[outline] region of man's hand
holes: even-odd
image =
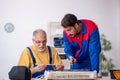
[[[69,56],[70,63],[76,63],[77,60],[75,60],[77,59],[71,56]]]
[[[47,65],[43,64],[39,64],[36,68],[38,73],[40,71],[41,71],[45,69]]]
[[[45,69],[46,67],[46,65],[44,64],[40,64],[35,67],[31,68],[31,73],[34,74],[35,72],[39,72]]]
[[[55,69],[58,70],[63,70],[64,69],[64,65],[62,64],[57,64],[56,66],[55,64]]]

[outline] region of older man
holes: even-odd
[[[46,69],[50,70],[57,69],[55,70],[60,70],[64,68],[64,65],[63,67],[62,62],[57,52],[54,47],[48,46],[46,45],[47,41],[47,36],[45,31],[41,29],[38,29],[33,32],[33,36],[32,41],[33,41],[33,45],[30,46],[24,49],[21,54],[18,64],[20,66],[25,66],[30,67],[30,68],[32,75],[33,78],[37,77],[44,74],[44,72]],[[53,66],[54,64],[54,68]]]

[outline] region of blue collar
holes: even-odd
[[[84,22],[82,20],[82,30],[79,32],[82,33],[82,34],[86,32],[86,28]]]

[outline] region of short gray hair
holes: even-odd
[[[39,32],[45,34],[46,36],[46,32],[42,29],[37,29],[33,32],[33,36],[37,35],[35,34]]]

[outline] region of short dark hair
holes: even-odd
[[[73,14],[67,13],[69,14],[66,14],[63,18],[61,22],[61,25],[65,28],[69,26],[73,26],[77,23],[78,23],[77,17]]]

